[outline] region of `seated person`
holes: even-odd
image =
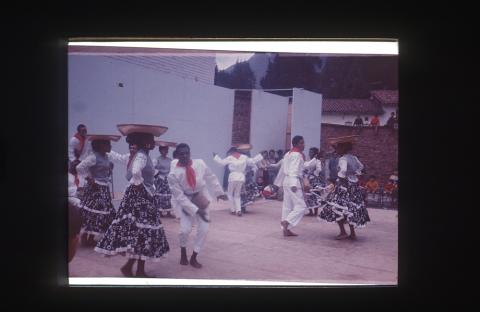
[[[365,185],[366,189],[368,193],[372,193],[374,194],[378,192],[379,190],[379,184],[376,180],[376,177],[373,175],[372,174],[369,178],[369,180]]]

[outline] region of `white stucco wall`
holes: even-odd
[[[221,181],[224,171],[212,161],[212,151],[224,151],[226,146],[230,146],[232,131],[234,94],[232,90],[178,77],[102,56],[70,55],[69,60],[68,76],[69,82],[69,101],[68,105],[69,139],[76,131],[76,126],[80,123],[86,124],[89,134],[119,134],[116,125],[122,123],[158,124],[170,128],[159,139],[190,144],[193,158],[203,158]],[[115,192],[123,191],[127,183],[125,177],[125,166],[116,163],[114,174]],[[112,149],[121,153],[128,153],[128,147],[123,136],[120,141],[112,144]],[[159,156],[158,148],[149,153],[152,158]],[[123,83],[124,87],[119,87],[117,83]]]
[[[322,95],[320,94],[301,89],[297,89],[293,89],[292,112],[292,127],[291,136],[292,138],[297,135],[303,136],[305,141],[305,152],[308,153],[309,148],[314,147],[320,148],[320,136],[322,117]]]
[[[268,150],[272,149],[276,150],[280,149],[284,149],[287,126],[288,104],[288,98],[257,90],[252,90],[252,104],[250,130],[250,142],[253,146],[251,153],[252,157],[263,150]]]

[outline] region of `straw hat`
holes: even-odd
[[[351,136],[346,136],[330,138],[327,139],[331,146],[332,145],[333,145],[341,143],[355,143],[358,141],[359,135],[349,135]]]
[[[168,127],[161,126],[157,125],[133,124],[118,124],[117,127],[121,134],[125,136],[126,136],[131,133],[148,133],[158,137],[164,133],[168,130]]]
[[[120,135],[114,135],[96,134],[87,134],[86,136],[87,140],[93,141],[98,140],[108,140],[117,142],[121,137]]]
[[[176,147],[177,145],[177,143],[173,142],[163,141],[155,140],[155,144],[156,146],[165,147]]]
[[[252,145],[247,143],[243,143],[239,144],[234,144],[233,147],[235,147],[239,150],[243,151],[247,151],[252,149]]]

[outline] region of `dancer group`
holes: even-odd
[[[179,240],[180,244],[180,264],[201,268],[197,257],[203,249],[210,224],[209,206],[213,199],[229,200],[230,214],[241,217],[247,200],[253,201],[251,185],[247,179],[249,167],[253,167],[264,158],[260,153],[251,159],[249,152],[253,146],[248,144],[232,146],[226,158],[221,158],[213,152],[213,160],[221,166],[227,166],[229,171],[227,194],[223,189],[215,175],[202,159],[191,159],[189,144],[153,140],[167,131],[167,127],[157,125],[121,124],[116,127],[126,139],[130,153],[120,154],[112,150],[111,142],[119,142],[121,135],[103,134],[88,135],[85,125],[79,125],[76,133],[69,146],[69,203],[79,209],[81,217],[81,241],[83,245],[94,247],[95,251],[106,256],[124,255],[128,261],[119,269],[123,275],[129,277],[150,277],[145,270],[145,260],[157,261],[165,256],[170,250],[161,217],[175,216],[180,222]],[[318,173],[322,170],[318,149],[310,149],[308,162],[304,154],[305,142],[303,136],[295,136],[292,140],[292,147],[275,166],[280,168],[274,184],[283,189],[283,203],[280,223],[283,236],[299,236],[291,230],[299,224],[306,212],[310,209],[310,215],[315,214],[322,221],[337,223],[341,231],[335,239],[356,239],[355,228],[364,226],[370,220],[365,204],[365,197],[358,185],[358,178],[363,168],[361,162],[351,153],[356,136],[332,138],[329,143],[335,148],[338,164],[335,180],[325,186],[320,182]],[[124,191],[118,210],[114,208],[109,186],[115,162],[123,168],[128,185]],[[191,257],[187,256],[188,239],[194,227],[196,231]],[[159,147],[160,156],[152,160],[150,153],[155,147]],[[167,156],[169,147],[174,147],[173,159]],[[349,224],[350,236],[345,231],[344,224]],[[316,193],[319,188],[323,196]],[[135,275],[133,268],[136,262]]]

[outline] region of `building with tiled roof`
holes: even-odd
[[[352,125],[357,116],[360,116],[365,123],[365,119],[367,116],[369,122],[374,115],[378,115],[380,120],[380,124],[385,125],[392,112],[396,112],[398,108],[398,90],[376,90],[371,92],[371,97],[367,99],[344,98],[336,99],[332,99],[324,98],[322,102],[322,123],[327,124]]]
[[[370,92],[371,94],[371,99],[379,103],[383,106],[398,106],[398,90],[374,90]]]

